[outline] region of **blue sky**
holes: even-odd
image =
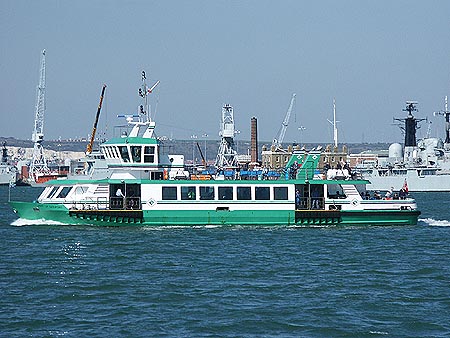
[[[135,112],[140,101],[137,94],[141,71],[146,70],[149,82],[160,80],[161,84],[152,95],[158,134],[180,139],[207,133],[210,139],[218,138],[221,107],[226,102],[234,107],[236,128],[242,131],[238,139],[249,140],[251,116],[257,116],[260,140],[272,140],[279,130],[293,93],[297,93],[297,99],[284,141],[332,143],[332,129],[327,120],[332,118],[332,100],[336,98],[340,142],[402,142],[400,131],[393,123],[393,117],[404,117],[403,109],[405,100],[418,100],[418,117],[429,117],[431,136],[444,136],[444,120],[432,115],[433,111],[442,110],[445,95],[450,95],[450,1],[151,1],[37,1],[3,0],[0,4],[0,85],[1,136],[30,139],[33,126],[41,49],[46,49],[47,75],[46,95],[45,138],[50,139],[88,136],[91,131],[103,82],[108,85],[99,129],[109,137],[113,135],[114,125],[122,123],[115,115]],[[418,136],[424,135],[429,127],[423,123]],[[299,133],[299,126],[307,129]]]

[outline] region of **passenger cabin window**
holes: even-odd
[[[346,198],[346,197],[341,186],[337,184],[330,184],[328,185],[327,186],[327,192],[328,198],[337,199]]]
[[[155,161],[155,146],[145,146],[144,151],[144,163],[154,163]]]
[[[200,186],[199,188],[200,196],[200,200],[214,200],[214,187],[210,186]]]
[[[127,147],[125,146],[119,146],[119,149],[121,157],[124,162],[130,162],[130,160]]]
[[[218,199],[221,200],[233,200],[233,188],[231,187],[218,187]]]
[[[140,163],[141,161],[141,146],[131,146],[131,150],[132,158],[134,163]]]
[[[251,200],[251,188],[249,187],[237,187],[237,200]]]
[[[268,187],[255,187],[255,200],[269,200],[270,198],[270,188]]]
[[[195,186],[182,186],[181,189],[181,199],[184,200],[195,200],[196,198],[196,191]]]
[[[274,196],[274,200],[288,200],[288,188],[286,187],[274,187],[273,190]]]
[[[165,200],[177,200],[177,188],[175,187],[162,187],[162,199]]]
[[[65,198],[69,193],[72,188],[73,187],[63,187],[63,188],[57,196],[56,198]]]

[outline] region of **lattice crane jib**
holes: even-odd
[[[45,105],[45,91],[46,69],[46,62],[45,60],[46,52],[44,49],[41,54],[40,70],[39,75],[39,84],[37,88],[37,94],[35,110],[35,114],[34,127],[32,135],[32,140],[34,143],[33,156],[31,161],[30,170],[30,174],[32,175],[32,179],[35,179],[35,174],[38,172],[48,171],[47,163],[42,145],[44,138],[44,118],[46,106]]]

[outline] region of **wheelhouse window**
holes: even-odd
[[[114,158],[116,157],[114,151],[113,153],[113,148],[108,146],[109,147],[105,147],[106,152],[109,158]]]
[[[128,152],[128,148],[125,146],[119,146],[119,149],[121,157],[124,162],[130,162],[130,160]]]
[[[288,200],[288,188],[286,187],[274,187],[273,190],[274,196],[274,200]]]
[[[251,200],[251,188],[249,187],[237,187],[237,199],[240,200]]]
[[[53,188],[49,194],[48,193],[48,198],[50,199],[54,197],[55,194],[59,188],[59,186],[55,186],[57,187],[53,187]]]
[[[181,199],[184,200],[195,200],[196,198],[196,190],[195,186],[182,186],[181,189]]]
[[[175,187],[162,187],[162,199],[165,200],[177,200],[177,188]]]
[[[200,200],[214,200],[215,197],[214,192],[214,187],[210,186],[200,186],[199,189],[200,196]]]
[[[114,146],[110,148],[112,149],[111,150],[113,158],[119,159],[120,158],[118,150],[118,148]]]
[[[218,199],[221,200],[233,200],[233,187],[218,187]]]
[[[84,186],[78,186],[75,191],[75,195],[82,195],[86,192],[88,191],[88,187]]]
[[[141,161],[141,146],[131,146],[131,150],[132,158],[134,163],[140,163]]]
[[[56,198],[65,198],[68,194],[72,188],[73,187],[63,187],[59,193]]]
[[[144,162],[147,163],[154,163],[155,161],[155,146],[145,146],[144,149]]]
[[[255,200],[269,200],[270,198],[270,188],[268,187],[255,187]]]

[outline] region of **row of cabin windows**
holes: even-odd
[[[230,186],[218,186],[216,190],[214,186],[181,186],[180,192],[177,187],[165,186],[162,189],[162,200],[178,200],[178,194],[180,193],[181,200],[216,200],[216,195],[218,200],[271,200],[270,191],[271,187],[260,187],[256,186],[252,195],[252,188],[245,186],[239,186],[235,189]],[[288,200],[288,187],[273,187],[273,200]]]
[[[125,162],[140,163],[155,163],[155,146],[130,146],[128,149],[128,146],[105,146],[104,148],[107,158],[121,159]],[[143,155],[142,154],[142,148],[144,148]]]

